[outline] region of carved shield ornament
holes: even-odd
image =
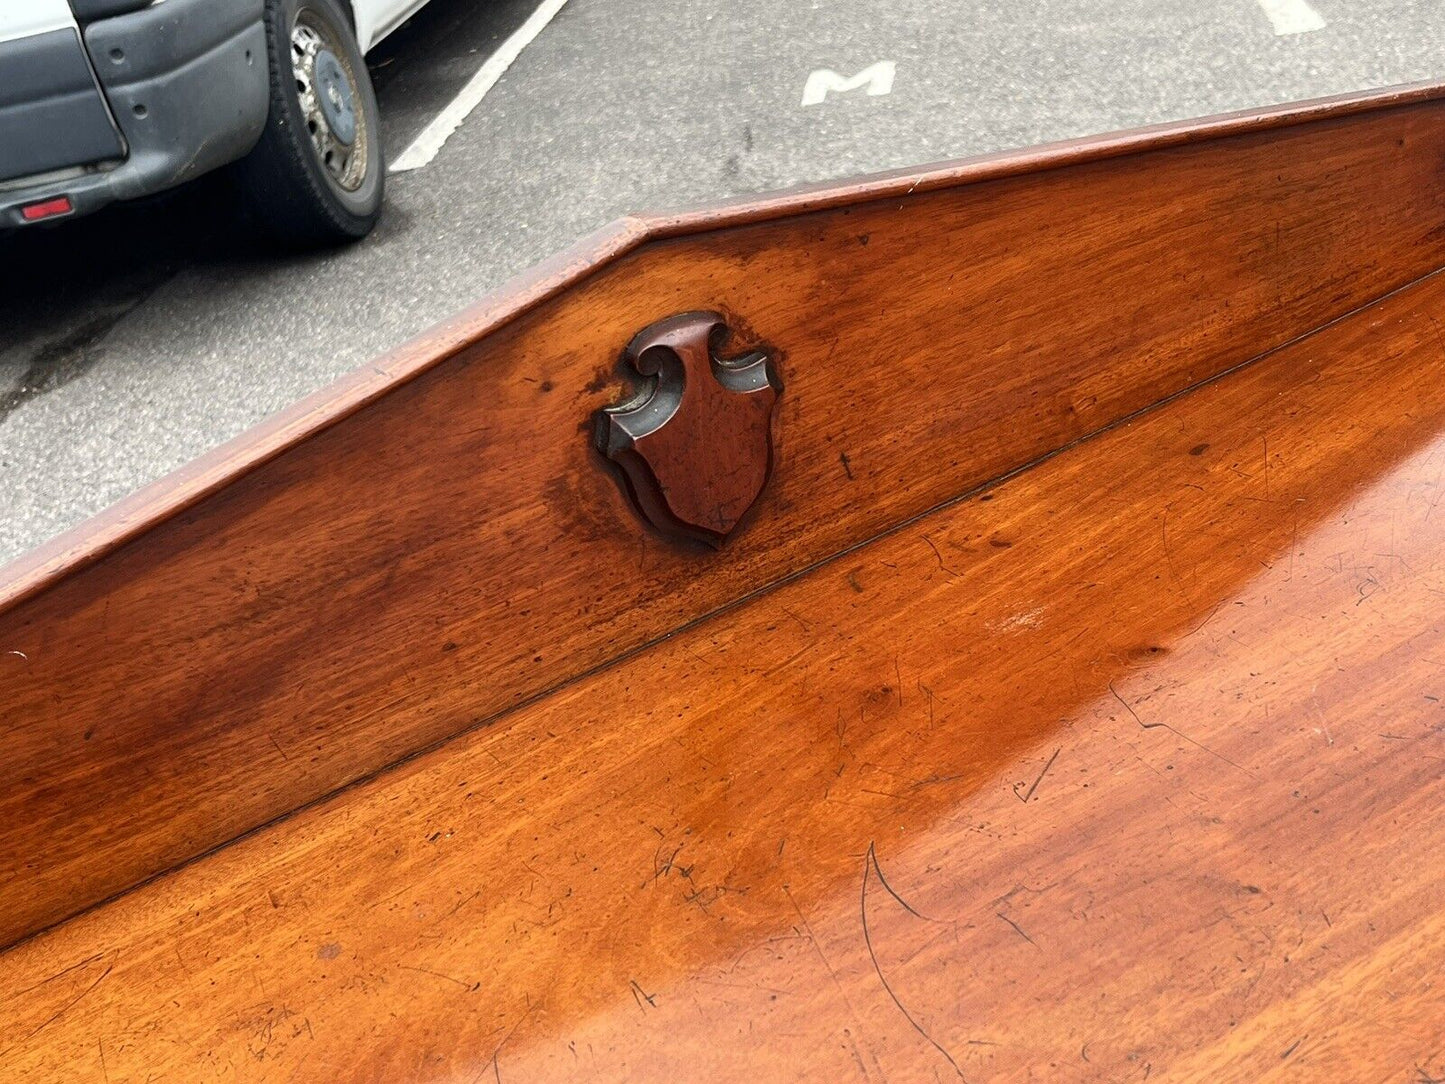
[[[721,353],[731,333],[723,317],[716,312],[687,312],[651,324],[634,337],[624,351],[623,360],[647,381],[637,397],[599,412],[596,437],[599,450],[621,468],[629,496],[642,516],[663,532],[720,546],[759,496],[768,479],[772,464],[771,427],[773,410],[782,388],[773,356],[763,347],[729,358]]]

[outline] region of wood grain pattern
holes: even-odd
[[[1445,277],[1436,277],[970,499],[942,510],[444,747],[0,955],[0,1076],[5,1079],[306,1080],[917,1080],[1416,1081],[1445,1075],[1439,851],[1445,837],[1444,589]]]
[[[775,200],[757,208],[623,227],[596,242],[596,273],[579,260],[383,363],[326,400],[305,405],[226,460],[214,459],[120,511],[118,524],[39,556],[11,578],[0,628],[7,755],[0,763],[0,943],[8,942],[462,729],[491,717],[1009,470],[1445,264],[1445,107],[1429,89],[1106,140]],[[718,308],[746,341],[777,344],[787,376],[773,482],[725,553],[687,552],[645,537],[587,445],[583,426],[609,400],[616,353],[634,331],[664,312]]]

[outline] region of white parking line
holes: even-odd
[[[520,54],[525,47],[532,42],[564,6],[568,0],[545,0],[481,67],[456,96],[414,139],[390,166],[389,172],[398,173],[418,169],[431,162],[447,140],[461,125]]]
[[[1325,21],[1307,0],[1258,0],[1259,5],[1272,23],[1276,35],[1283,36],[1317,31],[1327,26]]]

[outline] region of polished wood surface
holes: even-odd
[[[789,583],[0,955],[0,1078],[8,1080],[504,1081],[521,1080],[1423,1081],[1445,1076],[1445,928],[1438,854],[1445,839],[1445,511],[1445,277],[1436,276],[980,493],[904,526]]]
[[[0,943],[9,942],[414,752],[590,672],[711,612],[1202,379],[1293,338],[1445,263],[1445,105],[1429,87],[1186,125],[771,199],[753,207],[624,225],[509,295],[437,332],[21,566],[0,589],[0,714],[8,725],[0,775]],[[614,400],[617,353],[639,326],[690,308],[723,311],[743,342],[775,344],[788,388],[778,405],[775,475],[744,526],[718,555],[646,535],[586,439],[593,413]]]

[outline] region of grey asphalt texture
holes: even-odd
[[[390,178],[385,219],[371,239],[341,252],[279,259],[258,246],[222,178],[51,229],[0,238],[0,564],[27,550],[452,313],[530,265],[627,211],[676,208],[713,199],[1153,123],[1445,75],[1445,23],[1429,0],[1311,0],[1328,25],[1312,33],[1279,38],[1255,0],[1207,0],[1185,5],[1146,0],[936,0],[734,0],[726,5],[658,0],[570,0],[427,168]],[[530,12],[534,0],[436,0],[370,56],[382,108],[385,146],[395,156]],[[819,66],[850,74],[884,58],[898,64],[890,96],[833,95],[821,106],[799,107],[805,77]]]

